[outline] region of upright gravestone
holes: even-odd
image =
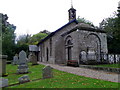
[[[8,86],[8,79],[0,78],[0,88]]]
[[[0,55],[0,76],[4,76],[6,73],[6,65],[7,55]]]
[[[31,56],[31,61],[32,65],[37,65],[37,57],[33,52]]]
[[[87,62],[86,52],[84,51],[82,51],[80,55],[81,55],[81,61],[85,62],[86,60]]]
[[[13,65],[17,65],[18,63],[18,56],[17,55],[13,57]]]
[[[42,69],[43,77],[43,79],[52,78],[53,76],[52,67],[48,66],[46,66],[46,67]]]
[[[22,50],[19,54],[19,60],[18,65],[19,63],[18,67],[18,70],[17,71],[19,74],[28,73],[28,69],[27,60],[26,52]]]

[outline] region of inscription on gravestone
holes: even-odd
[[[46,66],[46,67],[42,69],[43,77],[43,79],[52,78],[53,76],[52,67],[48,66]]]

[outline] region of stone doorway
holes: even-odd
[[[71,58],[72,56],[71,51],[71,47],[68,47],[68,60],[69,60],[73,59]]]

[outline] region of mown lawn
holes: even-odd
[[[3,78],[7,78],[9,80],[9,84],[13,84],[18,83],[18,78],[24,75],[29,75],[30,79],[30,80],[39,79],[37,78],[42,78],[42,74],[41,71],[44,66],[45,65],[34,65],[33,67],[31,63],[28,64],[29,69],[29,73],[27,74],[17,74],[17,65],[15,65],[7,64],[7,68],[6,68],[8,75],[9,76]]]
[[[118,88],[118,83],[106,81],[102,80],[94,79],[86,77],[76,75],[53,69],[54,77],[55,78],[46,79],[42,80],[44,79],[33,81],[26,83],[14,86],[8,87],[6,88]],[[7,64],[7,73],[10,74],[6,77],[4,77],[9,79],[9,84],[19,83],[18,82],[18,78],[23,75],[29,75],[31,81],[32,80],[42,78],[42,72],[41,72],[43,67],[45,66],[43,65],[39,65],[31,66],[31,64],[29,64],[29,69],[30,73],[26,74],[18,75],[16,74],[17,66],[14,66],[9,64],[8,66]]]
[[[120,64],[104,64],[100,65],[93,65],[96,66],[101,67],[105,67],[116,68],[120,68]]]

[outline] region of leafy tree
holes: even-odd
[[[77,20],[78,22],[88,24],[94,27],[95,27],[92,22],[89,22],[91,21],[84,19],[86,18],[81,18],[78,16]]]
[[[39,41],[49,35],[45,33],[40,33],[42,32],[38,33],[32,36],[29,41],[30,44],[36,45]]]
[[[26,51],[28,55],[28,47],[29,47],[29,45],[35,45],[38,44],[39,41],[44,38],[48,35],[48,33],[50,33],[49,31],[46,30],[46,31],[45,30],[40,32],[41,32],[34,35],[32,36],[28,34],[27,35],[20,35],[17,40],[16,49],[15,51],[16,51],[16,53],[18,53],[22,50]],[[42,32],[42,33],[41,33]]]
[[[107,32],[108,44],[108,49],[109,53],[119,53],[120,55],[120,12],[118,9],[118,14],[116,14],[112,17],[110,17],[105,19],[100,23],[100,27]]]
[[[1,14],[2,16],[2,54],[4,55],[8,55],[8,59],[12,59],[12,55],[13,56],[15,52],[14,53],[15,41],[15,36],[14,32],[16,28],[16,26],[13,26],[15,25],[9,23],[8,21],[7,23],[8,17],[5,13],[5,15]]]
[[[16,48],[15,51],[17,55],[21,50],[23,50],[28,54],[29,41],[31,37],[31,35],[27,34],[28,35],[23,34],[25,35],[20,35],[17,40]]]
[[[29,45],[29,41],[31,37],[31,35],[27,34],[28,35],[23,34],[25,35],[20,35],[17,39],[17,44],[22,45],[24,44]]]

